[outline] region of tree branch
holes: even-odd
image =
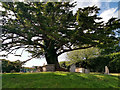
[[[92,46],[84,47],[77,48],[73,49],[63,50],[64,51],[57,54],[58,56],[62,54],[63,53],[76,50],[82,49],[86,49],[91,47],[95,47],[93,45]]]

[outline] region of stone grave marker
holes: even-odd
[[[90,73],[90,70],[89,69],[85,69],[85,73]]]
[[[51,71],[55,71],[55,65],[53,64],[49,64],[42,67],[43,72]]]
[[[75,72],[76,67],[75,64],[72,64],[70,67],[70,72]]]
[[[105,66],[105,73],[103,74],[108,74],[109,76],[109,70],[107,66]]]

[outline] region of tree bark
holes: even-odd
[[[55,64],[55,69],[61,68],[60,67],[58,60],[58,57],[56,53],[50,52],[52,53],[46,53],[45,56],[47,63],[48,64]]]
[[[49,40],[44,40],[45,42],[45,48],[46,46],[45,51],[45,57],[48,65],[49,64],[55,64],[55,69],[61,68],[60,67],[58,60],[58,56],[55,49],[54,48],[54,40],[51,40],[47,39]]]

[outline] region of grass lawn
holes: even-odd
[[[99,74],[85,74],[65,72],[44,72],[40,73],[27,73],[21,74],[19,73],[5,74],[2,75],[2,88],[118,88],[118,87],[120,83],[118,77],[118,76],[109,75]]]

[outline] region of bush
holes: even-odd
[[[104,72],[105,65],[106,66],[108,66],[110,72],[113,73],[120,73],[120,52],[116,53],[113,53],[108,55],[100,56],[99,57],[90,59],[87,61],[89,69],[92,71]]]
[[[20,66],[20,61],[16,61],[12,62],[8,60],[2,59],[1,58],[2,64],[2,73],[6,72],[7,73],[14,72],[12,71],[16,72],[20,72],[21,64]]]

